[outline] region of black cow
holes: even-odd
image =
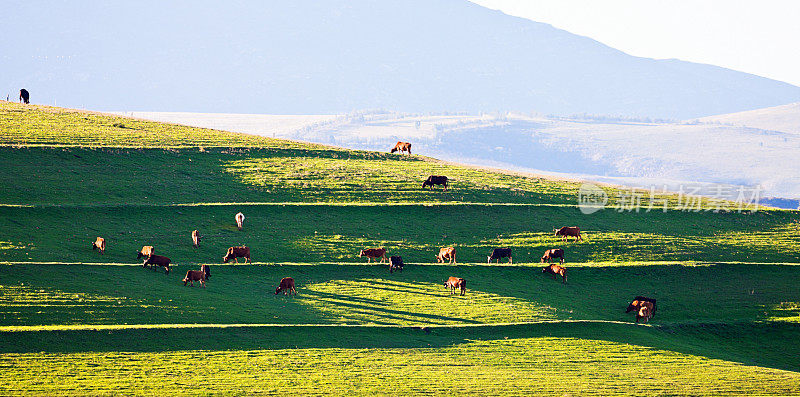
[[[390,273],[393,273],[395,271],[401,271],[403,270],[404,264],[401,256],[393,256],[389,257],[389,265]]]
[[[422,187],[424,189],[429,186],[433,189],[435,185],[443,185],[446,191],[448,187],[448,178],[445,176],[440,176],[430,175],[423,184]]]
[[[497,260],[498,264],[500,259],[506,257],[509,259],[509,263],[513,263],[512,260],[512,252],[510,248],[495,248],[491,254],[488,258],[487,263],[489,263],[493,260]]]

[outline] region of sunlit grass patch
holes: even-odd
[[[549,306],[519,298],[504,296],[471,288],[468,281],[468,290],[465,296],[449,295],[449,291],[440,283],[425,283],[391,280],[383,278],[349,280],[332,280],[327,282],[312,284],[304,287],[302,304],[314,309],[326,317],[342,323],[364,323],[409,325],[422,324],[454,324],[503,323],[550,320],[561,318],[569,318],[569,310],[559,311]]]
[[[29,250],[35,247],[30,243],[17,242],[17,243],[6,241],[0,241],[0,250]]]
[[[54,107],[0,102],[0,125],[2,129],[0,136],[0,146],[12,145],[17,146],[74,146],[101,147],[105,146],[124,147],[259,147],[291,148],[317,146],[309,144],[298,144],[294,142],[244,134],[141,120],[103,114]]]
[[[305,155],[264,157],[232,161],[226,165],[227,171],[239,178],[246,184],[263,188],[269,191],[286,191],[295,190],[299,199],[325,201],[349,201],[378,200],[389,202],[418,201],[480,201],[481,198],[496,201],[498,195],[510,198],[514,201],[527,200],[538,202],[564,202],[577,195],[578,185],[573,183],[555,183],[539,178],[529,178],[496,173],[416,158],[410,159],[381,154],[365,158],[360,153],[343,153],[334,155],[316,156]],[[438,192],[422,190],[422,182],[430,175],[447,175],[450,181],[449,189],[446,193],[441,186],[435,187]]]
[[[659,394],[678,395],[787,395],[800,393],[800,373],[743,365],[728,361],[628,344],[587,339],[538,337],[506,340],[476,341],[451,347],[358,349],[342,348],[206,351],[198,339],[198,350],[154,353],[134,353],[4,354],[0,359],[0,393],[79,395],[117,393],[122,390],[134,394],[311,394],[322,393],[397,395],[424,394],[449,394],[456,389],[484,395],[513,394],[606,395]]]

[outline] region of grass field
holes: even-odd
[[[797,211],[710,211],[730,203],[700,201],[701,211],[618,212],[610,208],[587,216],[576,209],[578,183],[499,173],[442,163],[432,159],[347,150],[52,108],[0,103],[0,395],[171,394],[443,394],[455,390],[469,394],[653,395],[800,394],[800,236]],[[369,264],[357,255],[361,248],[381,246],[405,258],[405,272],[390,275],[385,265]],[[542,273],[539,258],[549,247],[565,249],[569,279],[566,285]],[[658,312],[648,325],[636,325],[624,310],[631,297],[641,294],[658,298]],[[135,254],[145,244],[174,260],[171,274],[143,269]],[[251,247],[254,265],[222,265],[225,248],[241,244]],[[183,287],[182,275],[204,263],[213,265],[207,288]],[[453,182],[449,192],[420,190],[421,182],[429,174],[447,174]],[[578,224],[584,232],[584,242],[565,242],[552,235],[553,227]],[[485,264],[488,252],[503,245],[514,249],[514,264]],[[449,296],[441,283],[450,275],[468,279],[467,296]],[[277,281],[286,276],[295,277],[299,293],[296,299],[273,294]],[[436,264],[434,258],[440,246],[456,246],[459,264]],[[674,207],[686,197],[660,195],[652,205]],[[89,248],[95,236],[105,236],[108,248],[104,256]],[[199,249],[191,246],[190,231],[198,228],[204,237]],[[237,231],[232,216],[241,210],[246,216],[244,231]],[[626,192],[607,186],[612,205]]]

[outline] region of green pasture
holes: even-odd
[[[392,348],[309,348],[207,351],[203,349],[205,339],[195,337],[195,350],[164,352],[102,352],[5,354],[0,359],[0,368],[15,371],[14,380],[0,384],[0,392],[13,393],[23,388],[34,394],[116,394],[123,390],[130,394],[322,394],[379,394],[383,395],[446,394],[459,390],[466,394],[511,394],[608,395],[612,394],[667,395],[789,395],[800,393],[800,375],[794,372],[754,366],[746,366],[723,360],[632,344],[571,337],[542,337],[485,340],[476,340],[440,347]]]
[[[515,263],[538,262],[544,251],[551,248],[564,248],[567,263],[649,261],[800,262],[800,236],[794,222],[798,214],[790,211],[760,211],[753,213],[668,212],[622,213],[606,210],[588,216],[571,207],[496,205],[367,205],[237,204],[229,205],[156,206],[119,205],[92,207],[53,206],[26,208],[0,206],[0,261],[19,262],[96,262],[137,263],[136,254],[145,244],[154,246],[157,253],[168,256],[177,264],[220,263],[228,246],[248,245],[254,262],[367,262],[357,254],[363,248],[384,246],[390,255],[401,255],[407,263],[433,263],[440,247],[455,246],[459,263],[484,263],[494,247],[511,247]],[[565,225],[581,225],[584,241],[564,240],[553,235],[552,228]],[[91,244],[97,236],[105,237],[107,249],[104,255],[91,251]],[[240,211],[246,215],[244,231],[237,231],[233,216]],[[197,229],[203,237],[199,250],[192,246],[191,231]]]
[[[212,276],[205,287],[184,287],[181,281],[187,270],[198,266],[177,266],[168,274],[134,265],[48,265],[20,264],[0,266],[0,327],[65,325],[162,324],[368,324],[391,325],[464,325],[569,320],[631,321],[634,315],[623,313],[631,297],[640,294],[659,297],[656,325],[781,321],[800,323],[800,292],[796,287],[800,266],[743,264],[633,264],[622,265],[570,266],[567,284],[542,273],[539,266],[408,265],[402,273],[390,274],[385,265],[310,264],[212,265]],[[468,295],[452,297],[442,284],[450,275],[467,279]],[[294,277],[298,288],[298,297],[290,298],[273,294],[278,282],[282,277]]]
[[[494,395],[800,395],[800,212],[778,210],[738,211],[733,203],[683,197],[604,187],[612,207],[640,199],[642,212],[607,209],[586,216],[577,209],[579,183],[490,171],[444,163],[430,158],[350,150],[41,106],[26,106],[0,101],[0,395],[137,395],[368,394],[391,395],[441,394]],[[658,312],[647,325],[636,325],[624,309],[636,294],[658,298]],[[550,247],[566,250],[567,284],[542,273],[538,258]],[[362,248],[382,246],[408,263],[402,273],[390,274],[387,267],[356,256]],[[174,261],[170,274],[143,268],[135,253],[145,244]],[[182,277],[202,264],[211,264],[212,276],[206,288],[183,286]],[[250,246],[254,264],[221,264],[226,249],[237,244]],[[421,182],[432,173],[451,178],[450,190],[422,191]],[[512,247],[515,263],[486,264],[486,257],[494,247]],[[467,279],[467,295],[451,296],[441,283],[450,275]],[[565,241],[553,235],[553,227],[580,226],[585,241]],[[298,297],[273,294],[282,276],[296,279]],[[434,263],[440,246],[457,247],[456,265]],[[107,240],[105,255],[92,250],[90,244],[99,235]],[[192,247],[190,233],[197,228],[204,237],[199,248]],[[244,231],[237,230],[233,217],[240,210],[246,217]]]

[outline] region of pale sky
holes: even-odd
[[[720,66],[782,81],[800,86],[800,1],[795,0],[534,0],[470,0],[475,3],[513,15],[550,24],[560,29],[591,38],[632,55],[658,59],[671,58]]]

